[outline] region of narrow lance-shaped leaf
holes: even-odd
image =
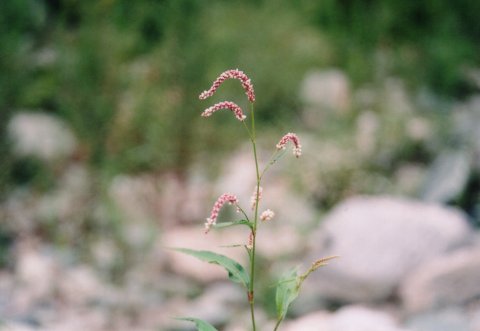
[[[303,282],[309,275],[320,267],[327,265],[330,260],[335,258],[338,256],[330,256],[328,257],[322,258],[312,263],[311,267],[303,274],[299,275],[298,274],[296,269],[291,270],[282,277],[279,282],[277,286],[276,297],[277,319],[277,324],[275,330],[285,317],[287,313],[289,307],[292,302],[298,297],[301,286]]]
[[[243,285],[248,289],[250,281],[248,274],[241,264],[230,258],[226,256],[209,251],[201,251],[183,248],[174,248],[174,250],[193,256],[203,261],[210,263],[219,265],[223,267],[227,270],[229,279],[235,282],[239,283]]]
[[[196,318],[186,317],[182,317],[178,318],[175,319],[179,320],[188,321],[194,323],[198,331],[218,331],[217,329],[207,322],[204,321]]]

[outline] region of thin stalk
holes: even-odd
[[[238,210],[239,211],[242,213],[247,221],[250,222],[250,220],[248,216],[242,208],[237,204],[235,206]]]
[[[279,326],[283,320],[284,319],[279,319],[281,320],[278,320],[274,328],[274,331],[278,331],[277,330]]]
[[[259,201],[258,201],[260,186],[260,181],[261,179],[259,169],[257,153],[256,142],[255,121],[253,104],[251,102],[250,106],[251,112],[251,132],[248,128],[246,124],[245,125],[246,129],[249,134],[252,144],[255,163],[256,175],[256,180],[257,184],[256,189],[256,193],[257,201],[255,205],[253,228],[252,229],[252,236],[253,238],[251,251],[249,255],[250,259],[250,284],[248,294],[252,323],[253,331],[256,331],[256,325],[254,309],[254,289],[255,277],[256,235],[258,219],[258,209]]]
[[[263,170],[260,175],[260,179],[262,179],[266,171],[274,164],[285,154],[285,150],[276,150],[271,156],[269,161]]]

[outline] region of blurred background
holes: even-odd
[[[0,10],[0,329],[17,331],[192,330],[191,326],[171,319],[177,315],[204,318],[223,331],[250,330],[245,294],[227,281],[222,269],[164,249],[173,246],[215,250],[245,262],[243,250],[223,246],[247,243],[248,233],[236,228],[203,234],[203,224],[215,199],[223,192],[235,193],[247,208],[255,185],[253,159],[244,128],[226,111],[205,120],[198,115],[216,101],[231,100],[248,110],[245,96],[238,81],[226,82],[212,99],[201,101],[197,98],[223,70],[238,68],[250,75],[257,95],[256,114],[261,160],[264,164],[281,136],[289,131],[299,134],[305,153],[297,160],[289,153],[265,176],[262,207],[275,210],[275,219],[260,227],[257,298],[259,325],[270,330],[275,316],[274,282],[288,268],[299,265],[302,271],[315,259],[331,254],[342,255],[308,279],[300,299],[293,305],[283,331],[480,331],[480,30],[478,1],[321,0],[252,0],[236,1],[170,0],[156,1],[2,0]],[[226,207],[220,218],[227,221],[236,215]]]

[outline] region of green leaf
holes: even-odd
[[[244,285],[248,290],[250,281],[248,274],[242,265],[226,256],[222,255],[209,251],[199,251],[190,249],[182,248],[174,248],[174,250],[193,256],[197,258],[206,262],[219,265],[225,268],[228,273],[229,279],[233,281]]]
[[[247,220],[239,220],[241,221],[224,222],[218,223],[212,226],[215,228],[224,228],[239,225],[246,225],[250,228],[252,228],[252,223]]]
[[[298,297],[301,286],[304,281],[311,273],[315,271],[319,268],[328,264],[329,261],[339,256],[329,256],[317,260],[313,262],[311,266],[304,274],[298,275],[297,269],[293,269],[281,277],[277,285],[276,296],[277,319],[277,323],[276,328],[280,324],[285,317],[287,313],[289,307],[292,302]]]
[[[217,329],[210,324],[202,320],[196,318],[186,317],[175,318],[179,320],[187,321],[195,323],[195,327],[196,326],[198,331],[218,331]]]
[[[301,283],[299,278],[297,274],[297,270],[293,269],[280,278],[280,280],[277,286],[276,294],[276,298],[277,318],[279,322],[284,319],[290,305],[297,297],[299,293]]]

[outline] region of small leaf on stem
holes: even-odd
[[[297,270],[293,269],[280,278],[278,285],[277,284],[276,297],[277,318],[278,322],[284,319],[288,310],[289,306],[296,298],[298,296],[300,287],[299,278],[297,274]]]
[[[331,256],[322,258],[312,263],[311,267],[303,274],[298,275],[296,268],[291,270],[283,276],[280,279],[277,286],[276,297],[277,319],[277,323],[274,330],[276,330],[285,317],[287,313],[289,307],[292,302],[298,297],[302,283],[311,273],[315,271],[319,268],[328,264],[328,260],[329,261],[339,256]]]

